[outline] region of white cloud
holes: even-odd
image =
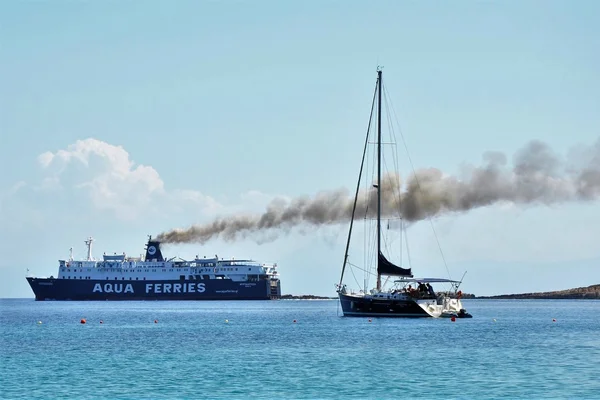
[[[119,218],[128,220],[135,219],[144,208],[151,204],[154,197],[164,195],[164,184],[157,171],[152,167],[141,165],[137,165],[130,159],[130,155],[123,147],[114,145],[92,138],[80,140],[68,146],[53,153],[49,151],[38,155],[38,161],[46,175],[38,189],[55,189],[63,187],[68,190],[82,191],[86,192],[94,206],[98,209],[114,211]]]
[[[199,219],[244,211],[259,212],[276,196],[254,191],[242,194],[236,204],[226,205],[220,203],[212,197],[192,189],[165,189],[165,185],[158,172],[151,166],[136,164],[131,158],[130,154],[121,146],[115,145],[93,138],[78,141],[56,151],[46,151],[36,158],[43,174],[37,183],[28,185],[24,182],[20,182],[2,194],[2,199],[10,197],[18,202],[17,192],[25,186],[36,193],[33,197],[38,198],[40,203],[45,200],[44,196],[52,196],[52,200],[47,204],[53,214],[58,208],[57,201],[64,201],[68,210],[75,202],[80,209],[83,205],[112,213],[120,220],[132,221],[150,212],[154,216],[167,216],[181,213],[184,219],[194,224]]]
[[[48,151],[43,153],[38,156],[38,162],[39,162],[41,166],[45,168],[49,166],[52,161],[54,157],[54,154]]]

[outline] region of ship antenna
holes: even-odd
[[[73,247],[70,247],[69,252],[70,250],[69,257],[69,261],[73,261]]]
[[[86,245],[88,249],[87,254],[87,260],[90,261],[92,260],[92,242],[95,240],[90,236],[85,242]]]

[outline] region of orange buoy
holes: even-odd
[[[455,316],[452,316],[451,319],[452,322],[455,322],[456,319]]]
[[[86,323],[86,319],[81,319],[80,322],[81,324],[85,324]]]

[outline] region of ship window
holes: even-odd
[[[129,280],[132,280],[131,276],[130,278],[129,276]]]
[[[115,277],[115,281],[116,280],[119,278]]]
[[[152,272],[156,272],[156,269],[153,269]]]
[[[251,271],[251,268],[247,269],[250,271]]]
[[[122,280],[126,279],[124,278],[126,277],[122,277]]]
[[[106,277],[106,281],[107,280],[110,278]]]
[[[146,280],[145,276],[143,279],[144,280]]]
[[[136,276],[136,280],[139,280],[138,276],[137,278]]]
[[[237,269],[239,268],[235,268],[235,271],[239,270]]]
[[[162,269],[163,272],[166,272],[166,269]]]
[[[169,269],[169,271],[173,271],[173,269]]]

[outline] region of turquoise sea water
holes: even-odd
[[[201,399],[244,399],[248,398],[283,399],[394,399],[404,398],[469,399],[506,398],[541,399],[555,398],[600,399],[600,301],[514,300],[465,300],[464,305],[475,317],[454,322],[447,319],[371,319],[338,317],[338,301],[166,302],[37,302],[27,299],[0,299],[0,397],[8,399]]]

